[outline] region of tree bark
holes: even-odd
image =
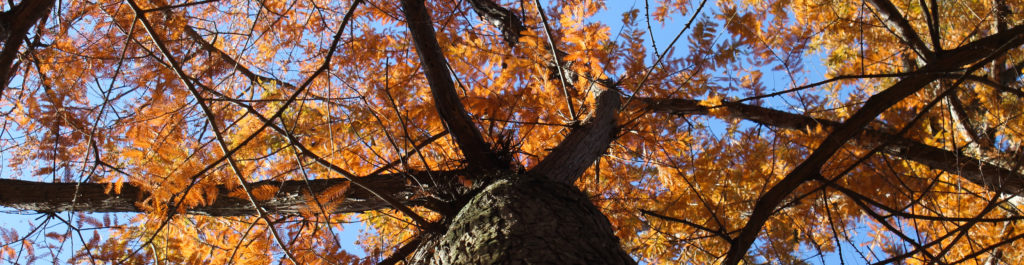
[[[411,258],[410,264],[637,264],[622,248],[609,221],[590,201],[586,195],[573,186],[540,176],[522,175],[511,175],[496,181],[479,191],[450,221],[445,232],[422,235],[423,240]]]
[[[12,74],[12,68],[22,43],[27,37],[28,31],[37,23],[48,15],[49,11],[56,1],[50,0],[23,0],[19,4],[12,6],[9,11],[0,13],[0,39],[4,40],[2,49],[0,47],[0,96],[7,87]]]
[[[59,212],[72,211],[97,213],[102,212],[144,212],[139,206],[148,196],[144,190],[127,183],[122,184],[120,193],[110,192],[111,183],[47,183],[5,179],[0,179],[0,205],[21,210],[41,212]],[[263,181],[251,183],[253,187],[268,185],[279,188],[273,198],[260,202],[262,207],[272,214],[299,214],[304,210],[318,211],[309,208],[311,195],[321,195],[341,185],[349,185],[349,181],[344,179],[322,179],[318,180]],[[407,176],[426,178],[427,173],[416,173],[384,174],[359,178],[363,183],[369,185],[377,192],[387,194],[410,206],[423,204],[423,199],[413,197],[418,188],[408,184]],[[255,212],[247,198],[231,196],[232,190],[219,187],[217,199],[207,204],[186,209],[184,213],[214,216],[248,216]],[[344,191],[344,198],[339,201],[329,202],[338,206],[332,208],[332,213],[359,212],[392,207],[387,203],[363,189],[352,187]],[[449,174],[445,172],[431,172],[434,176]]]
[[[569,184],[573,183],[606,152],[611,143],[615,138],[618,131],[616,118],[619,112],[621,101],[618,89],[602,83],[602,87],[596,94],[595,110],[583,124],[575,127],[569,133],[548,155],[529,171],[530,174],[545,176],[551,180]]]
[[[427,80],[435,107],[446,129],[453,138],[471,169],[485,172],[507,168],[507,163],[500,160],[492,150],[470,117],[460,99],[448,68],[448,63],[441,47],[436,38],[432,20],[422,0],[403,0],[402,5],[406,19],[406,23],[410,33],[411,40],[420,59],[422,69]]]

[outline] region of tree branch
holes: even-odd
[[[913,161],[933,168],[961,176],[971,182],[990,190],[1024,197],[1024,175],[1006,167],[1010,162],[997,159],[978,159],[959,152],[936,147],[874,129],[867,129],[855,139],[860,143],[871,145],[889,143],[882,151],[890,155]],[[716,109],[730,118],[744,119],[775,128],[799,130],[820,125],[827,129],[833,129],[841,124],[837,121],[822,119],[756,106],[732,102],[724,102]],[[711,107],[700,105],[698,100],[686,99],[666,99],[636,98],[639,102],[645,104],[647,109],[656,112],[680,115],[709,115]]]
[[[896,35],[905,43],[929,62],[933,60],[935,55],[926,45],[904,16],[900,12],[889,0],[869,0],[867,1],[875,7],[879,20],[886,24],[888,29],[893,30]]]
[[[595,111],[582,125],[573,128],[570,132],[545,158],[529,171],[531,174],[542,175],[556,181],[571,184],[607,150],[617,131],[616,117],[621,103],[621,97],[617,88],[612,87],[608,84],[599,84],[605,88],[597,94]]]
[[[1003,54],[1010,48],[1020,46],[1024,41],[1024,25],[1019,25],[1008,31],[995,34],[967,44],[951,51],[942,57],[930,62],[920,70],[922,74],[906,77],[885,90],[869,98],[861,109],[847,120],[835,128],[806,159],[758,199],[747,223],[733,242],[724,263],[731,265],[737,264],[745,255],[764,225],[775,211],[776,207],[794,190],[812,176],[819,173],[823,164],[851,138],[861,133],[869,123],[884,111],[904,98],[913,94],[941,76],[932,73],[957,70],[971,63],[979,62],[976,66],[989,62],[997,55]]]
[[[1006,85],[1014,84],[1020,76],[1024,73],[1024,60],[1022,60],[1017,62],[1010,66],[1008,66],[1004,69],[1000,71],[1000,73],[997,78],[999,83]]]
[[[431,90],[432,97],[439,115],[445,127],[450,133],[459,147],[468,163],[470,168],[485,171],[507,168],[496,156],[466,111],[457,93],[448,68],[448,64],[440,46],[437,41],[432,21],[422,0],[403,0],[402,4],[406,18],[406,23],[411,34],[412,41],[420,58],[423,70]]]
[[[992,150],[994,145],[993,139],[990,139],[985,132],[986,131],[986,127],[973,121],[966,108],[955,94],[951,94],[946,97],[950,111],[950,116],[956,126],[963,130],[972,142],[977,145],[977,149],[988,151]]]
[[[502,33],[504,39],[509,47],[515,47],[525,28],[521,20],[514,13],[491,0],[470,0],[468,1],[475,12],[483,19],[499,29]]]
[[[421,236],[417,236],[399,248],[387,258],[376,264],[379,265],[391,265],[396,264],[400,261],[402,261],[417,249],[420,245],[423,240]]]
[[[201,48],[231,66],[230,68],[238,71],[249,80],[257,84],[273,82],[290,89],[294,89],[295,85],[276,78],[260,75],[253,72],[247,67],[239,62],[229,55],[206,40],[191,26],[186,26],[184,29],[186,35],[199,44]]]
[[[0,38],[4,39],[2,51],[0,51],[0,96],[2,96],[4,91],[7,87],[11,76],[12,66],[23,41],[26,39],[28,31],[40,20],[48,15],[50,9],[54,4],[55,0],[23,0],[8,11],[0,14]]]
[[[140,206],[148,197],[147,193],[131,183],[51,183],[4,179],[0,179],[0,205],[21,210],[41,212],[61,212],[73,210],[83,212],[145,212]],[[339,187],[350,185],[350,181],[342,178],[308,180],[309,190],[306,180],[262,181],[249,183],[251,187],[271,186],[279,189],[275,196],[259,203],[269,214],[301,214],[303,210],[308,210],[313,196],[323,195]],[[417,172],[385,174],[357,178],[364,184],[379,193],[388,195],[409,206],[420,205],[424,202],[422,198],[413,196],[421,188],[409,184],[406,178],[410,176],[419,177],[456,174],[453,170],[442,172]],[[197,206],[184,211],[189,214],[216,216],[250,216],[254,213],[248,198],[231,196],[238,191],[219,186],[215,200],[205,205]],[[329,202],[336,206],[329,209],[334,213],[361,212],[392,207],[391,205],[365,189],[349,188],[344,191],[343,201]],[[122,185],[120,193],[108,192],[113,185]]]
[[[535,4],[542,22],[549,48],[555,64],[557,66],[563,65],[561,61],[562,61],[559,55],[559,49],[556,47],[550,26],[547,19],[542,6],[539,0],[535,0]],[[576,115],[575,108],[571,94],[568,88],[569,83],[563,67],[554,67],[556,68],[564,98],[566,102],[569,116],[573,122],[578,121],[578,116]]]

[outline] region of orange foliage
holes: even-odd
[[[772,214],[757,234],[759,241],[743,256],[752,263],[768,261],[795,264],[842,252],[848,263],[878,262],[894,256],[912,262],[981,262],[996,256],[1007,264],[1024,263],[1024,244],[1020,194],[1000,194],[1000,184],[974,182],[964,171],[947,170],[902,154],[896,138],[943,150],[956,156],[937,164],[960,165],[962,157],[1008,169],[1019,176],[1019,147],[1024,138],[1020,76],[1024,50],[1016,46],[992,52],[989,63],[925,73],[918,71],[956,48],[1016,27],[1024,18],[1024,3],[1003,0],[933,1],[875,0],[892,4],[929,51],[918,51],[876,5],[856,1],[788,0],[653,1],[633,5],[600,0],[542,1],[552,31],[548,34],[533,1],[495,1],[518,15],[527,28],[514,48],[503,42],[501,29],[483,21],[464,1],[426,1],[463,104],[489,144],[504,148],[515,165],[528,169],[540,162],[576,123],[570,113],[591,113],[598,80],[611,80],[623,91],[625,104],[619,114],[620,133],[604,156],[576,182],[611,221],[626,250],[648,264],[720,262],[755,211],[755,203],[821,146],[836,124],[854,116],[869,98],[914,75],[944,75],[886,109],[863,128],[890,136],[857,135],[825,161],[820,177],[796,186]],[[282,199],[290,192],[272,184],[242,186],[261,181],[342,179],[376,172],[442,172],[466,167],[459,148],[450,136],[429,140],[444,130],[397,1],[273,0],[259,1],[101,0],[62,2],[28,34],[0,104],[4,123],[0,141],[6,168],[29,180],[109,183],[106,192],[115,196],[132,185],[145,194],[135,206],[146,211],[126,220],[97,215],[47,215],[45,221],[77,227],[38,238],[0,227],[0,259],[21,262],[39,257],[44,246],[56,254],[65,240],[74,240],[76,249],[55,262],[100,263],[277,264],[279,259],[304,264],[374,264],[417,235],[416,219],[393,207],[339,214],[357,188],[348,183],[297,193],[306,207],[300,214],[222,217],[185,214],[191,209],[214,204],[222,194],[260,204]],[[364,258],[345,251],[337,235],[345,222],[358,222],[369,228],[358,241],[367,254]],[[443,197],[428,179],[408,178],[406,196],[412,200]],[[769,108],[820,120],[817,124],[786,125],[797,122],[729,104]],[[650,99],[694,99],[692,106],[669,111],[652,107]],[[326,57],[348,9],[360,1],[340,34],[334,57]],[[419,204],[411,210],[429,221],[441,216]],[[152,29],[148,30],[128,2],[139,5]],[[567,75],[565,92],[556,68],[561,62]],[[472,177],[456,176],[463,189],[473,185]],[[553,57],[547,34],[561,53]],[[85,227],[105,228],[90,237]],[[890,148],[873,149],[889,140]],[[316,71],[329,58],[326,71]],[[267,117],[277,128],[265,127]]]

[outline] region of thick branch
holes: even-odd
[[[917,32],[912,27],[909,22],[889,0],[868,0],[875,8],[880,20],[887,25],[887,28],[893,30],[896,35],[918,53],[930,61],[934,58],[934,53],[929,50]]]
[[[885,90],[869,98],[861,109],[833,130],[809,156],[791,172],[760,197],[755,204],[749,220],[737,237],[726,256],[725,264],[737,264],[745,255],[764,225],[775,211],[776,207],[794,190],[813,176],[819,174],[821,167],[849,140],[863,131],[868,124],[889,107],[918,91],[941,76],[933,73],[938,73],[960,69],[971,63],[979,62],[976,66],[992,61],[994,55],[1001,54],[1024,43],[1024,24],[1007,31],[998,33],[970,43],[953,50],[922,68],[919,75],[906,77]]]
[[[618,90],[614,88],[607,88],[597,94],[595,112],[582,125],[573,128],[567,136],[540,162],[530,170],[530,174],[543,175],[552,180],[571,184],[605,152],[617,133],[616,120],[621,100]]]
[[[22,43],[25,39],[29,30],[34,25],[40,20],[48,15],[50,9],[54,4],[55,0],[23,0],[8,11],[0,14],[0,38],[4,39],[2,51],[0,51],[0,95],[1,97],[8,84],[10,77],[13,64]]]
[[[514,13],[491,0],[470,0],[468,1],[473,9],[481,18],[497,28],[501,31],[505,41],[509,47],[515,47],[525,28],[518,16]]]
[[[1024,197],[1024,175],[1002,166],[991,159],[977,159],[958,152],[935,147],[877,130],[867,129],[855,140],[866,145],[876,146],[884,143],[888,144],[882,151],[890,155],[910,160],[940,170],[959,175],[971,182],[991,190]],[[818,119],[803,115],[790,113],[762,107],[731,102],[724,102],[718,109],[730,118],[744,119],[775,128],[799,130],[820,125],[827,129],[833,129],[841,123],[825,119]],[[699,105],[699,101],[690,99],[661,99],[639,98],[639,102],[646,104],[648,109],[655,112],[671,113],[678,115],[710,115],[710,107]]]
[[[139,207],[148,196],[145,192],[129,183],[122,183],[121,194],[107,194],[110,183],[48,183],[6,179],[1,179],[0,184],[0,205],[22,210],[41,212],[62,212],[67,211],[90,212],[144,212]],[[280,188],[273,198],[260,202],[262,207],[270,214],[299,214],[313,204],[308,190],[313,190],[313,195],[321,195],[341,185],[347,186],[350,182],[345,179],[319,179],[308,181],[309,189],[305,180],[271,181],[250,182],[251,187],[270,186]],[[420,205],[423,199],[414,197],[415,192],[421,188],[410,185],[406,180],[406,176],[426,177],[428,172],[386,174],[357,178],[363,183],[379,193],[387,194],[406,205]],[[238,192],[221,187],[217,193],[216,200],[209,204],[188,209],[184,212],[191,214],[218,216],[251,216],[253,211],[251,202],[243,196],[235,198],[229,194]],[[330,209],[335,213],[360,212],[392,207],[387,203],[362,188],[348,188],[344,193],[343,201],[326,202],[337,206]],[[451,174],[451,172],[430,172],[434,175]]]
[[[413,43],[420,58],[423,70],[428,82],[436,108],[446,128],[450,133],[459,147],[471,168],[483,170],[492,170],[508,167],[502,164],[492,151],[480,132],[472,121],[459,98],[449,70],[447,61],[437,41],[432,21],[422,0],[403,0],[402,4]]]

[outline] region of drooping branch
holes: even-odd
[[[541,175],[555,181],[571,184],[607,150],[617,131],[616,117],[618,113],[621,100],[618,89],[611,87],[607,84],[600,84],[605,87],[597,94],[595,110],[591,116],[579,126],[573,128],[567,136],[538,164],[530,170],[531,174]]]
[[[861,108],[847,120],[835,128],[807,158],[757,200],[747,223],[732,243],[724,263],[730,265],[737,264],[744,256],[778,205],[798,187],[813,176],[819,173],[821,168],[846,142],[862,132],[871,121],[888,108],[918,91],[941,76],[932,73],[957,70],[976,62],[975,67],[988,63],[997,55],[1001,55],[1011,48],[1015,48],[1024,43],[1024,25],[1019,25],[1010,30],[992,35],[964,45],[929,63],[920,70],[921,74],[906,77],[883,91],[870,97]]]
[[[48,183],[6,179],[1,179],[0,184],[0,205],[21,210],[40,212],[60,212],[71,211],[99,213],[104,212],[143,212],[145,209],[139,207],[148,196],[144,191],[130,183],[122,183],[121,192],[117,194],[109,193],[112,183]],[[278,192],[271,198],[259,203],[269,214],[298,215],[304,210],[315,212],[317,209],[310,209],[313,196],[325,195],[337,189],[350,185],[348,180],[339,178],[331,179],[250,182],[251,187],[269,186],[278,188]],[[379,193],[386,194],[409,206],[419,205],[423,203],[422,199],[413,195],[423,187],[413,186],[407,181],[408,177],[427,177],[428,171],[407,173],[384,174],[357,178],[364,184]],[[185,209],[185,213],[191,214],[217,216],[251,216],[253,212],[251,202],[244,196],[231,196],[239,195],[238,191],[222,187],[217,190],[216,200],[208,204]],[[340,201],[332,201],[326,203],[334,206],[329,209],[334,213],[359,212],[392,207],[388,203],[364,189],[358,188],[346,188]],[[454,174],[454,172],[428,172],[433,176]]]
[[[411,38],[421,62],[423,70],[431,90],[431,94],[436,108],[443,123],[459,147],[471,168],[488,171],[507,167],[496,156],[466,111],[456,91],[455,85],[452,80],[447,61],[441,48],[437,41],[431,18],[422,0],[403,0],[402,4]]]
[[[996,159],[979,159],[959,152],[931,146],[909,139],[874,129],[868,129],[853,140],[867,145],[876,146],[883,143],[887,145],[882,151],[890,155],[913,161],[935,169],[962,176],[967,180],[993,191],[1020,196],[1024,196],[1024,175],[1007,168],[1007,163]],[[725,102],[716,107],[718,112],[730,118],[744,119],[775,128],[798,130],[818,126],[828,129],[833,129],[841,123],[835,121],[822,119],[756,106],[732,102]],[[637,98],[638,102],[645,104],[647,109],[654,112],[682,115],[707,115],[711,113],[711,107],[700,105],[698,100],[686,99],[665,99]]]
[[[17,55],[22,43],[26,39],[28,31],[38,22],[49,14],[49,11],[56,1],[53,0],[22,0],[19,4],[12,6],[10,10],[0,13],[0,39],[4,40],[3,47],[0,51],[0,96],[2,96],[4,91],[8,85],[14,61]]]

